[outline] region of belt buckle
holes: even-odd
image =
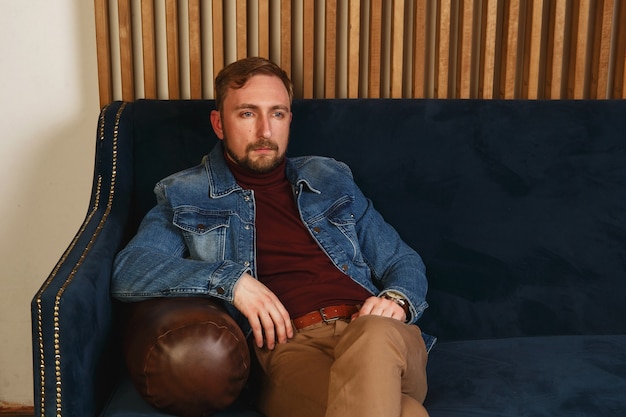
[[[326,311],[325,313],[326,308],[321,308],[319,311],[322,319],[324,323],[329,324],[336,321],[340,319],[340,317],[339,316],[332,318],[328,318],[326,315]]]

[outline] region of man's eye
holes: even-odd
[[[245,111],[247,112],[242,112],[241,115],[242,117],[247,118],[252,117],[253,115],[253,113],[249,111]]]
[[[285,113],[281,111],[279,111],[274,113],[274,117],[277,118],[281,119],[285,117]]]

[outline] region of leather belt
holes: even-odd
[[[334,306],[329,306],[306,314],[293,320],[294,327],[298,330],[300,330],[306,327],[323,322],[328,323],[338,320],[346,319],[350,319],[352,315],[359,311],[359,307],[355,305],[336,305]]]

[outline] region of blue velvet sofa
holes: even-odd
[[[348,162],[358,183],[386,218],[424,258],[429,279],[429,308],[419,323],[424,331],[439,338],[428,359],[429,390],[426,406],[432,417],[457,416],[626,416],[626,101],[308,100],[294,102],[290,155],[321,154]],[[121,350],[124,321],[120,305],[108,296],[112,259],[134,233],[143,215],[154,205],[153,184],[166,175],[198,163],[216,141],[208,120],[213,101],[140,101],[132,103],[114,102],[101,111],[96,131],[93,191],[85,222],[32,301],[35,408],[37,415],[65,417],[165,416],[142,401],[125,374]],[[260,416],[242,400],[216,417]]]

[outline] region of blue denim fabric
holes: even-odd
[[[256,277],[255,242],[255,210],[254,193],[239,186],[226,165],[221,142],[205,157],[200,165],[175,174],[159,182],[155,188],[158,203],[144,218],[135,237],[116,257],[112,285],[112,296],[123,301],[137,301],[145,298],[175,296],[209,296],[224,300],[226,308],[246,332],[249,328],[247,321],[232,305],[234,286],[245,271]],[[287,178],[292,183],[301,218],[311,234],[336,267],[375,296],[386,290],[394,290],[404,295],[409,302],[411,315],[410,322],[415,323],[427,307],[426,301],[427,283],[424,265],[420,256],[400,239],[397,233],[381,216],[358,188],[347,165],[332,159],[320,157],[299,157],[288,159],[286,168]]]

